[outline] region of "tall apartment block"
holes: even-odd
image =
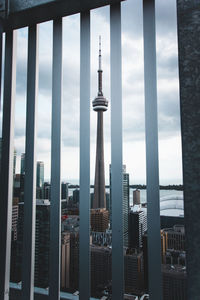
[[[163,300],[188,300],[187,295],[186,289],[187,283],[186,285],[187,276],[185,267],[180,266],[176,265],[175,266],[167,265],[162,265],[163,291]]]
[[[70,235],[70,288],[73,290],[78,290],[79,286],[79,232],[71,232]]]
[[[68,232],[62,232],[61,239],[61,289],[64,290],[68,289],[70,286],[70,233]]]
[[[141,210],[142,211],[130,211],[129,216],[129,247],[138,249],[142,248],[142,237],[145,232],[147,229],[147,216],[145,212]]]
[[[36,207],[36,222],[35,255],[35,279],[34,277],[35,286],[40,287],[44,287],[44,288],[48,287],[49,283],[49,241],[50,231],[49,233],[50,227],[50,204],[49,200],[37,200]],[[16,281],[21,281],[22,254],[23,233],[24,211],[24,202],[19,203],[19,214],[17,230],[18,229],[17,249],[17,253],[16,262],[17,268]]]
[[[141,251],[137,252],[138,251],[132,252],[133,253],[127,251],[127,252],[124,257],[124,270],[125,288],[125,292],[127,293],[136,294],[136,295],[141,293],[144,289],[144,269],[143,254]]]
[[[67,200],[68,196],[68,183],[64,182],[62,182],[61,185],[61,199],[63,199]]]
[[[36,195],[37,199],[43,199],[44,197],[43,193],[44,179],[44,162],[40,161],[37,162],[37,166],[36,183]]]
[[[126,165],[123,165],[123,197],[122,201],[123,209],[123,221],[124,239],[124,246],[127,247],[128,247],[128,228],[129,208],[130,204],[129,195],[129,175],[130,174],[126,173]],[[112,195],[111,176],[112,176],[111,171],[111,165],[109,165],[110,183],[110,209],[109,213],[110,217],[110,226],[112,229]]]
[[[91,254],[91,292],[92,296],[94,296],[98,295],[98,291],[100,293],[105,287],[107,285],[111,282],[111,263],[112,251],[110,248],[104,247],[91,246],[90,248]]]

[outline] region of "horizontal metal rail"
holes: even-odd
[[[8,8],[8,12],[6,13],[7,17],[2,13],[2,17],[4,20],[4,30],[8,30],[10,28],[15,29],[51,20],[58,17],[62,17],[91,10],[100,7],[107,5],[112,4],[118,3],[125,0],[63,0],[33,0],[35,1],[29,0],[26,1],[22,0],[11,0]]]

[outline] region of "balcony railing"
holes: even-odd
[[[81,15],[80,46],[80,250],[79,299],[86,300],[90,298],[90,251],[89,247],[90,225],[90,112],[90,10],[105,5],[110,5],[111,87],[111,154],[112,176],[112,240],[112,299],[117,300],[122,300],[124,293],[123,248],[122,187],[122,98],[121,61],[121,0],[95,0],[91,1],[61,0],[25,1],[21,0],[5,1],[1,0],[0,50],[2,43],[2,33],[5,32],[5,59],[3,104],[3,133],[2,158],[0,182],[1,186],[0,235],[0,300],[17,299],[17,289],[12,285],[9,293],[11,233],[12,197],[13,175],[15,86],[16,80],[16,29],[28,26],[27,114],[26,125],[26,168],[24,212],[24,237],[22,279],[22,289],[19,294],[19,299],[28,300],[33,300],[36,293],[36,299],[44,299],[44,296],[34,289],[35,215],[35,190],[36,166],[35,149],[36,141],[38,74],[38,23],[53,19],[53,65],[52,94],[51,185],[50,247],[49,292],[46,298],[53,300],[64,298],[60,291],[60,215],[61,211],[60,202],[61,137],[62,71],[62,17],[77,13]],[[179,63],[183,152],[183,164],[185,219],[187,252],[188,290],[188,299],[198,299],[200,276],[200,258],[199,254],[200,238],[199,233],[200,189],[199,180],[200,176],[199,153],[200,146],[199,103],[199,61],[199,1],[177,0],[178,16]],[[146,153],[147,173],[148,230],[149,295],[151,300],[162,300],[161,270],[159,187],[158,160],[157,92],[156,65],[155,4],[155,0],[143,0],[144,56],[145,92]],[[186,48],[189,44],[192,53],[188,53]],[[191,68],[196,64],[196,69]]]

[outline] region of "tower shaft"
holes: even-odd
[[[99,36],[99,58],[98,81],[98,92],[97,96],[93,101],[93,110],[97,112],[97,132],[96,155],[95,177],[94,190],[94,194],[93,207],[94,209],[101,208],[106,208],[105,184],[104,158],[104,150],[103,127],[103,112],[107,110],[108,106],[108,102],[104,96],[103,97],[102,84],[102,74],[103,72],[101,62],[101,39]]]
[[[105,180],[104,159],[104,150],[103,129],[103,111],[98,111],[97,114],[97,134],[96,155],[96,160],[95,175],[94,196],[93,208],[106,208],[105,186]]]

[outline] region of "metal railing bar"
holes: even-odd
[[[43,1],[39,0],[35,1],[31,0],[14,0],[10,2],[10,7],[8,16],[5,20],[4,25],[5,30],[11,29],[15,29],[20,28],[34,24],[52,20],[53,19],[59,17],[63,17],[79,13],[114,3],[119,2],[123,0],[81,0],[83,1],[77,0],[55,0]]]
[[[123,212],[122,199],[123,195],[122,174],[123,173],[122,168],[123,163],[122,158],[122,80],[121,51],[121,4],[110,5],[110,32],[111,52],[110,56],[111,62],[111,169],[112,203],[112,300],[120,300],[124,299],[124,265],[123,242]]]
[[[81,20],[80,43],[80,211],[80,220],[79,263],[79,287],[80,293],[79,300],[88,300],[90,297],[90,13],[89,11],[81,14]]]
[[[2,101],[1,97],[2,85],[2,63],[3,53],[2,49],[3,39],[3,26],[0,22],[0,113],[2,109]]]
[[[0,300],[8,300],[9,298],[10,263],[11,245],[11,236],[12,214],[13,181],[13,167],[14,145],[14,123],[16,82],[16,37],[17,33],[14,31],[6,32],[5,50],[5,60],[4,83],[4,91],[3,122],[2,136],[3,138],[2,147],[1,168],[0,177],[1,205],[0,214],[0,239],[1,243],[0,252]]]
[[[150,300],[162,300],[161,259],[161,248],[160,225],[160,208],[159,185],[159,173],[158,150],[158,131],[157,108],[157,82],[156,59],[155,11],[155,0],[143,0],[143,20],[144,42],[144,62],[145,96],[145,121],[146,143],[146,163],[147,185],[147,205],[148,241],[148,272]]]
[[[34,300],[34,275],[35,243],[35,227],[36,205],[36,130],[37,108],[38,77],[38,25],[29,26],[28,33],[28,56],[27,79],[27,100],[26,123],[26,135],[25,158],[25,171],[24,194],[24,220],[23,241],[22,264],[22,300]]]
[[[49,299],[54,300],[60,299],[60,255],[61,233],[61,118],[62,96],[62,18],[59,18],[53,21],[53,49],[52,90],[52,120],[51,153],[51,189],[50,212],[50,248],[49,291]]]

